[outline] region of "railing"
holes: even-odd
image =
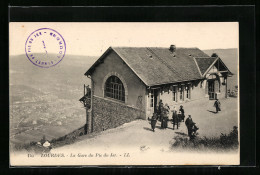
[[[84,83],[84,96],[79,100],[84,106],[85,107],[88,109],[92,108],[91,107],[91,89],[88,84],[87,87]]]

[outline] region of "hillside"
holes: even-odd
[[[50,139],[61,136],[74,130],[84,125],[85,123],[85,111],[82,104],[79,101],[83,94],[83,84],[89,84],[90,81],[84,74],[88,68],[92,65],[97,58],[85,56],[67,55],[64,58],[59,64],[51,68],[40,68],[32,64],[25,55],[18,55],[9,57],[10,97],[10,128],[11,142],[16,144],[39,140],[45,135],[46,139]]]
[[[230,49],[220,49],[202,50],[211,57],[212,53],[217,53],[218,55],[223,61],[229,69],[234,75],[228,79],[228,89],[234,89],[235,86],[238,85],[238,71],[239,66],[238,49],[234,48]]]

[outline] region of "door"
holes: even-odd
[[[209,80],[208,83],[208,92],[209,98],[210,100],[214,100],[215,98],[215,93],[214,80]]]

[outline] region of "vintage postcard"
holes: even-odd
[[[102,165],[240,165],[240,160],[239,78],[239,22],[233,22],[135,22],[131,23],[121,22],[83,22],[79,23],[73,22],[9,22],[9,73],[10,129],[10,166],[66,166],[83,165],[87,166]]]

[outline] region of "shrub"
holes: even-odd
[[[192,149],[196,150],[215,149],[217,150],[222,149],[220,150],[229,149],[237,149],[239,144],[238,139],[238,131],[236,126],[234,126],[233,129],[228,135],[226,134],[220,133],[222,134],[218,137],[210,137],[212,138],[206,137],[201,138],[199,137],[194,138],[196,139],[190,140],[189,138],[181,136],[177,136],[173,139],[175,139],[175,141],[172,145],[172,149],[177,148]]]
[[[58,138],[55,138],[50,141],[51,145],[49,148],[46,148],[42,146],[37,145],[37,142],[32,141],[32,142],[24,144],[17,144],[13,145],[14,149],[17,150],[24,150],[22,149],[29,151],[33,151],[37,153],[45,152],[49,152],[53,147],[62,146],[62,145],[74,143],[79,136],[83,136],[84,134],[84,127],[82,127],[66,135],[62,136]],[[44,134],[41,140],[40,139],[41,144],[45,143],[45,141],[47,141],[45,136]]]
[[[41,144],[44,144],[46,140],[46,139],[45,135],[42,136],[44,137],[40,140]]]

